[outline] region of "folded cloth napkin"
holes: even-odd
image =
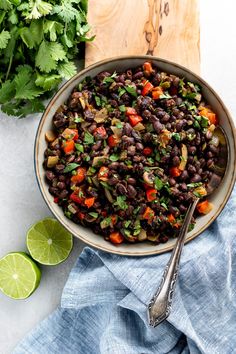
[[[227,354],[236,353],[236,188],[227,205],[217,220],[200,236],[185,246],[181,261],[181,268],[174,297],[172,310],[168,319],[155,328],[149,327],[147,321],[147,306],[160,281],[163,270],[171,253],[149,257],[123,257],[85,248],[72,271],[62,294],[61,305],[54,313],[41,323],[14,349],[14,354],[23,354],[27,353],[38,354],[76,354],[149,354],[154,353],[167,354],[198,354],[202,353],[211,354]]]

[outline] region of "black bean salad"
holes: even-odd
[[[44,164],[50,193],[54,196],[54,200],[63,210],[65,215],[76,223],[90,227],[95,233],[103,236],[106,240],[116,244],[124,242],[138,242],[148,240],[156,244],[167,242],[169,237],[177,236],[189,205],[195,195],[204,199],[197,206],[198,213],[206,214],[212,209],[212,205],[206,198],[206,184],[212,176],[219,152],[219,138],[213,133],[218,122],[216,115],[202,97],[201,88],[196,84],[178,76],[162,72],[150,62],[145,62],[142,66],[122,72],[101,72],[95,78],[88,77],[75,88],[65,104],[58,109],[53,118],[54,130],[46,133],[47,146]],[[189,229],[194,227],[194,218]]]

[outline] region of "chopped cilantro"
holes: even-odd
[[[155,160],[159,162],[161,159],[159,151],[157,151],[155,156]]]
[[[100,227],[103,229],[109,227],[111,223],[111,217],[106,217],[108,218],[104,218],[100,223]]]
[[[197,182],[188,184],[187,185],[188,188],[192,188],[202,186],[203,183],[201,182]]]
[[[107,182],[101,181],[100,182],[100,183],[105,189],[112,190],[112,188]]]
[[[114,82],[114,79],[117,78],[117,73],[115,72],[110,76],[108,76],[104,78],[102,82],[106,84],[108,84]]]
[[[154,163],[154,159],[150,157],[148,157],[147,160],[152,166]]]
[[[125,228],[128,228],[131,223],[131,220],[127,220],[127,222],[126,220],[124,224]]]
[[[86,130],[84,137],[84,143],[87,144],[93,144],[94,142],[94,138],[92,134],[87,131]]]
[[[125,95],[126,91],[124,88],[119,87],[118,92],[119,99],[124,93]]]
[[[101,106],[101,98],[99,96],[95,96],[95,101],[97,106]]]
[[[75,143],[75,147],[77,151],[78,149],[78,151],[83,153],[84,152],[84,148],[82,144],[79,144]]]
[[[120,158],[119,154],[111,154],[109,158],[110,160],[114,162],[119,160],[119,156]]]
[[[172,98],[171,94],[170,96],[168,92],[164,92],[162,95],[161,94],[159,98],[162,99],[168,99]]]
[[[126,110],[126,109],[125,105],[121,105],[120,104],[119,109],[121,112],[125,112]]]
[[[116,127],[121,129],[122,127],[123,129],[123,124],[121,122],[117,122],[116,125]]]
[[[127,229],[123,229],[124,234],[128,237],[131,235],[131,231]]]
[[[84,121],[85,120],[81,117],[75,117],[74,120],[75,123],[80,123]]]
[[[195,225],[192,223],[190,225],[189,223],[188,232],[189,232],[193,230]]]
[[[130,85],[126,85],[128,86],[125,86],[125,90],[130,94],[135,97],[137,97],[137,94],[136,87]]]
[[[155,177],[154,182],[155,187],[158,191],[162,189],[163,188],[163,184],[162,180],[158,177]]]
[[[177,141],[180,141],[181,139],[181,137],[179,133],[172,133],[172,137]]]
[[[78,165],[80,164],[74,163],[70,163],[65,167],[63,172],[66,173],[70,172],[80,166]]]
[[[166,203],[163,202],[159,204],[166,209],[167,211],[168,209],[168,205],[167,207]]]
[[[95,218],[98,218],[98,213],[94,212],[90,212],[89,215]]]
[[[125,203],[126,199],[126,196],[118,196],[116,202],[115,201],[114,205],[117,205],[120,209],[125,210],[129,207],[128,206],[126,202]]]

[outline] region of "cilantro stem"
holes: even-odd
[[[7,80],[11,69],[13,58],[13,53],[10,58],[8,67],[6,75],[6,80]]]

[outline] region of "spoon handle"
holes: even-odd
[[[185,239],[192,216],[198,202],[200,201],[197,197],[189,207],[183,223],[178,237],[170,258],[165,268],[164,272],[162,276],[161,283],[149,304],[148,309],[149,325],[155,327],[168,317],[170,313],[172,302],[173,295],[179,270],[179,266],[180,258]]]

